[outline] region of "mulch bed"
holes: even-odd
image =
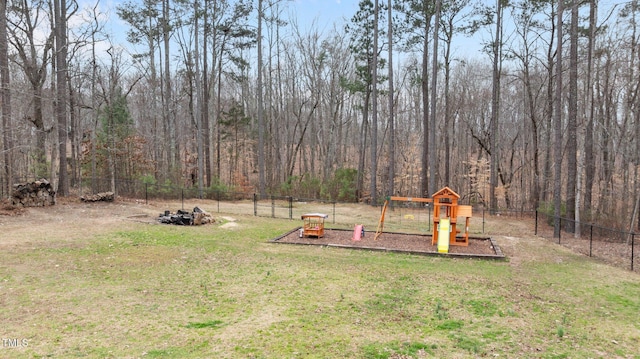
[[[432,236],[428,235],[396,233],[383,232],[378,239],[374,240],[375,232],[367,232],[360,241],[352,241],[353,230],[325,229],[325,234],[323,238],[307,237],[299,238],[299,227],[272,240],[273,243],[297,244],[302,245],[314,245],[345,248],[371,250],[397,252],[424,255],[443,255],[457,257],[462,257],[496,259],[504,259],[505,257],[498,245],[491,238],[469,237],[469,246],[450,246],[448,254],[438,253],[436,245],[432,245]]]

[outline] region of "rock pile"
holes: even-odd
[[[11,204],[15,206],[30,207],[39,207],[55,205],[56,201],[55,197],[56,193],[49,181],[45,179],[41,179],[36,181],[19,184],[15,184],[11,197]]]

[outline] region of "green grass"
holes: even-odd
[[[640,336],[640,279],[636,274],[603,265],[538,239],[525,239],[515,248],[525,256],[516,263],[419,256],[328,248],[271,244],[268,240],[296,226],[298,222],[239,216],[237,228],[224,229],[217,226],[185,227],[138,224],[95,235],[87,233],[85,239],[76,243],[50,242],[19,245],[3,251],[0,267],[1,338],[27,338],[29,346],[18,348],[0,348],[0,358],[72,357],[211,358],[473,358],[478,357],[529,358],[639,358]]]

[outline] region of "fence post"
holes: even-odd
[[[293,218],[293,212],[292,205],[293,201],[292,196],[289,196],[288,201],[289,199],[289,219],[292,220]]]
[[[485,208],[483,208],[482,217],[482,232],[484,235],[485,231]]]
[[[254,216],[257,216],[257,195],[255,192],[253,196],[254,202],[253,200],[254,204]]]
[[[184,210],[184,188],[181,188],[181,198],[182,206],[182,210]]]
[[[335,216],[336,210],[336,202],[333,202],[333,214],[332,218],[333,217],[332,222],[333,224],[337,223],[335,222],[336,214]]]
[[[220,190],[216,190],[217,207],[218,214],[220,211]]]
[[[275,218],[275,199],[273,195],[271,197],[271,204],[272,218]]]
[[[149,205],[148,204],[148,183],[145,183],[145,204]]]
[[[538,211],[536,208],[535,215],[535,226],[534,235],[536,235],[537,237],[538,229]]]

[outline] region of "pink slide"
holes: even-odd
[[[363,229],[363,225],[361,223],[360,225],[356,225],[354,229],[354,232],[352,240],[354,241],[358,241],[361,240],[361,237],[364,231]]]

